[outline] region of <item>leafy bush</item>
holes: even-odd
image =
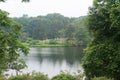
[[[92,80],[112,80],[114,79],[109,79],[105,77],[96,77]]]
[[[53,77],[51,80],[77,80],[76,77],[68,73],[62,72],[61,73]]]
[[[0,78],[0,80],[7,80],[4,78]]]
[[[7,80],[30,80],[29,77],[30,79],[30,75],[28,74],[25,74],[21,75],[12,76]]]
[[[51,40],[50,39],[49,44],[57,44],[57,41],[55,40]]]
[[[78,80],[84,80],[85,77],[83,72],[81,71],[83,70],[79,70],[76,72],[74,72],[74,74],[77,79]]]
[[[33,71],[31,80],[49,80],[48,76],[43,74],[39,72],[39,73],[34,72]]]
[[[65,72],[61,71],[60,74],[59,74],[55,76],[51,78],[53,79],[49,79],[47,75],[42,74],[44,73],[37,72],[39,73],[35,72],[23,74],[19,75],[21,74],[15,76],[11,76],[7,79],[3,77],[0,77],[0,80],[82,80],[83,78],[84,77],[80,75],[82,74],[76,75],[72,75],[68,72]]]
[[[39,73],[33,72],[30,76],[29,72],[28,74],[16,75],[17,76],[12,76],[7,80],[49,80],[48,76],[41,73]]]

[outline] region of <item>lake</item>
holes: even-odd
[[[24,57],[25,60],[28,67],[25,69],[21,71],[26,72],[30,72],[34,71],[39,72],[43,72],[44,74],[48,74],[49,77],[51,77],[57,74],[62,70],[66,70],[72,72],[70,73],[75,72],[78,70],[82,70],[81,65],[81,60],[83,56],[83,48],[77,47],[40,47],[38,48],[31,48],[30,50],[30,54],[26,57]]]

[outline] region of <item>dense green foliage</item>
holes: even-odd
[[[74,75],[67,72],[65,72],[61,71],[60,73],[56,75],[51,78],[50,78],[46,75],[42,73],[38,72],[26,73],[12,76],[8,77],[9,78],[0,77],[0,80],[83,80],[83,77],[80,73],[78,77],[78,74],[74,74]],[[79,77],[80,76],[82,77]]]
[[[112,80],[114,79],[109,79],[105,77],[96,77],[92,80]]]
[[[94,2],[93,6],[89,9],[88,20],[88,27],[93,37],[92,41],[85,50],[85,55],[83,63],[83,65],[85,72],[86,76],[90,79],[94,77],[105,76],[110,78],[114,78],[116,80],[120,80],[120,1],[118,0],[94,0]]]
[[[74,76],[68,73],[61,72],[61,73],[53,77],[51,80],[76,80],[78,79]]]
[[[75,18],[71,18],[65,17],[57,13],[53,13],[55,14],[49,14],[45,16],[31,17],[26,16],[28,15],[23,15],[23,17],[18,18],[14,18],[14,20],[20,23],[24,26],[23,31],[22,37],[21,37],[23,41],[26,41],[27,38],[32,38],[34,40],[38,40],[55,39],[62,39],[60,38],[70,41],[72,44],[77,45],[81,45],[85,44],[86,45],[88,43],[89,39],[89,34],[87,30],[85,25],[84,24],[85,17]]]
[[[71,44],[62,39],[58,39],[57,41],[57,39],[55,40],[51,39],[47,40],[35,40],[29,39],[23,44],[25,44],[32,47],[66,47],[64,46],[68,47],[66,46],[73,46]]]
[[[68,20],[68,19],[63,16],[58,14],[53,14],[55,15],[51,14],[46,15],[48,16],[40,16],[31,18],[30,16],[30,18],[24,15],[24,16],[20,18],[16,18],[15,20],[21,23],[24,27],[24,32],[28,33],[28,36],[31,38],[40,40],[49,39],[59,38],[59,30],[60,30],[65,26],[67,25],[69,21]]]
[[[27,73],[29,74],[24,74],[15,76],[11,76],[8,80],[50,80],[47,75],[42,74],[44,73],[38,73],[34,72],[31,74]]]
[[[7,69],[14,69],[19,71],[21,69],[25,67],[25,64],[23,60],[19,58],[20,54],[20,53],[27,54],[28,52],[27,48],[22,45],[19,39],[21,29],[21,25],[20,25],[12,20],[12,19],[8,17],[8,13],[4,11],[0,10],[0,76],[2,72]]]

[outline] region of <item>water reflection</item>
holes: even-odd
[[[83,57],[83,53],[82,52],[83,48],[75,47],[46,47],[44,48],[31,48],[30,53],[27,58],[26,56],[25,59],[28,66],[27,70],[25,71],[29,71],[29,72],[33,70],[38,71],[44,72],[45,73],[49,75],[50,76],[52,76],[58,73],[59,73],[60,70],[77,71],[75,70],[81,69],[80,62],[81,64],[81,58]]]

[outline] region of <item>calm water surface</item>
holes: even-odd
[[[80,63],[81,65],[81,59],[83,56],[82,49],[84,48],[76,47],[47,47],[41,48],[42,47],[38,48],[31,48],[30,50],[30,54],[26,57],[25,58],[26,63],[28,67],[29,68],[24,69],[23,72],[30,72],[34,71],[38,72],[42,72],[46,74],[51,77],[57,74],[62,70],[66,70],[72,72],[77,72],[75,71],[80,70],[82,69]]]

